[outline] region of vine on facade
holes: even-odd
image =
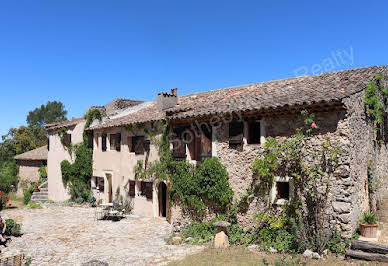
[[[162,127],[162,134],[161,138],[157,138],[149,131],[150,138],[156,145],[158,149],[160,159],[156,161],[148,163],[148,165],[143,165],[143,161],[139,160],[134,168],[135,176],[140,179],[164,180],[170,182],[170,198],[172,203],[179,203],[182,209],[185,213],[189,214],[192,219],[200,220],[210,211],[217,214],[226,212],[231,205],[233,198],[233,190],[229,187],[228,176],[226,169],[216,157],[208,158],[198,167],[193,166],[189,161],[178,161],[174,160],[170,148],[169,134],[170,130],[167,122],[163,120]]]
[[[298,129],[293,137],[286,139],[282,139],[268,138],[264,146],[265,152],[263,157],[255,160],[251,167],[257,178],[256,183],[248,193],[261,195],[268,200],[268,204],[270,204],[269,193],[272,187],[275,183],[275,176],[291,178],[294,188],[294,192],[291,203],[295,206],[288,206],[288,210],[292,209],[296,224],[305,225],[298,232],[303,239],[311,241],[311,245],[315,247],[318,252],[322,252],[326,245],[328,231],[324,228],[329,221],[329,215],[326,213],[328,197],[330,193],[330,185],[331,177],[338,165],[339,157],[341,150],[328,139],[321,142],[319,150],[315,148],[309,143],[309,139],[318,127],[314,120],[314,116],[303,110],[302,115],[304,118],[304,128]]]

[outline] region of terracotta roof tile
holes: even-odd
[[[80,118],[74,118],[70,120],[58,122],[59,123],[46,124],[46,129],[48,130],[52,130],[64,127],[70,127],[78,124],[79,123],[86,121],[83,117],[78,117]]]
[[[21,154],[20,154],[14,157],[15,160],[47,160],[48,156],[48,154],[47,145],[35,149]]]
[[[178,97],[178,106],[166,110],[168,119],[184,119],[210,115],[227,113],[235,111],[249,111],[262,110],[270,108],[335,101],[351,95],[359,91],[363,90],[368,82],[374,79],[377,74],[383,74],[388,75],[388,70],[387,66],[375,66],[334,72],[313,76],[305,76],[232,87],[187,95]],[[136,112],[119,118],[108,120],[91,128],[91,129],[112,127],[144,122],[155,121],[165,118],[165,112],[161,112],[157,109],[155,101],[152,104]]]

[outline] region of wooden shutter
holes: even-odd
[[[129,196],[131,197],[135,197],[135,181],[129,181]]]
[[[151,151],[150,150],[150,140],[145,140],[144,143],[144,150],[147,152]]]
[[[102,151],[106,151],[107,149],[107,142],[106,144],[107,140],[106,137],[107,139],[107,137],[106,133],[103,133],[102,136]]]
[[[134,149],[135,154],[144,154],[144,136],[135,136],[137,137],[133,137],[132,141],[132,145]]]
[[[88,148],[93,149],[94,147],[94,140],[93,131],[89,131],[87,132],[88,142]]]
[[[145,182],[146,190],[146,197],[148,200],[152,200],[153,196],[153,183],[151,182]]]
[[[65,134],[64,137],[64,145],[68,147],[69,145],[70,147],[71,141],[71,134]]]
[[[116,152],[117,151],[121,151],[121,133],[117,133],[115,137]]]
[[[229,146],[240,145],[244,144],[243,143],[243,122],[241,121],[234,121],[229,123]]]
[[[203,125],[201,128],[200,143],[201,143],[200,147],[201,155],[200,160],[202,161],[206,159],[206,158],[210,158],[212,155],[212,129],[210,125]]]
[[[173,156],[175,160],[185,160],[186,158],[186,145],[183,139],[184,131],[183,129],[175,129],[174,131],[173,148]]]

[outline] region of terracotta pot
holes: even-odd
[[[34,191],[35,192],[40,192],[39,188],[35,188]]]
[[[359,223],[359,225],[361,236],[368,238],[376,238],[377,236],[377,230],[378,226],[377,224],[373,225]]]

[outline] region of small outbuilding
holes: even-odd
[[[32,183],[38,181],[40,176],[39,171],[40,166],[47,166],[47,162],[48,154],[47,145],[35,149],[18,155],[13,158],[17,161],[19,166],[18,175],[20,177],[17,190],[17,196],[19,197],[23,196],[23,190],[28,187]]]

